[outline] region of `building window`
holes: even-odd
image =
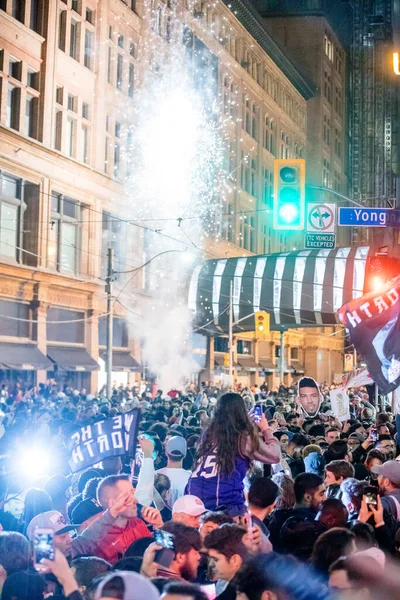
[[[82,118],[89,120],[89,104],[85,102],[83,102],[82,105]]]
[[[88,69],[92,69],[93,51],[93,46],[94,36],[93,32],[90,31],[86,29],[85,32],[85,41],[84,62],[84,66],[88,68]]]
[[[329,103],[332,103],[332,82],[330,74],[326,71],[324,71],[324,95],[326,99],[327,99]]]
[[[323,186],[328,188],[332,188],[331,181],[331,169],[330,162],[325,159],[323,161]]]
[[[332,63],[333,59],[333,45],[330,34],[326,31],[325,30],[324,41],[324,50],[325,54],[329,59]]]
[[[21,239],[20,226],[24,205],[22,201],[22,180],[4,173],[0,173],[0,255],[9,257],[17,260],[20,254],[19,250]]]
[[[75,113],[77,112],[77,104],[78,104],[77,100],[78,100],[77,96],[76,96],[72,94],[68,94],[68,110],[69,110]]]
[[[273,173],[271,169],[271,172],[268,168],[264,168],[264,182],[263,203],[268,207],[270,207],[273,193]]]
[[[335,109],[338,115],[341,116],[342,116],[342,92],[340,88],[336,86],[335,91]]]
[[[120,48],[124,48],[124,36],[120,34],[118,36],[118,45]]]
[[[341,130],[335,128],[335,154],[340,158],[342,158],[342,140],[341,142],[342,137]]]
[[[264,145],[265,149],[275,156],[276,154],[276,124],[274,120],[266,115],[265,119],[264,138]]]
[[[11,9],[11,13],[13,17],[22,23],[24,23],[25,17],[25,0],[12,0]]]
[[[290,352],[290,356],[292,361],[293,360],[298,361],[299,359],[299,348],[297,347],[291,347]]]
[[[0,336],[27,338],[31,338],[31,321],[30,323],[31,315],[29,305],[18,302],[4,300],[0,300],[0,314],[5,316],[5,318],[0,319]]]
[[[111,83],[112,81],[112,49],[110,46],[108,49],[108,56],[107,75],[107,79],[108,83]]]
[[[80,23],[71,18],[70,33],[70,56],[76,60],[79,60],[79,31]]]
[[[38,123],[38,98],[27,93],[26,98],[25,126],[25,135],[32,138],[37,139]]]
[[[6,117],[6,125],[11,128],[19,131],[20,111],[20,107],[21,89],[10,84],[9,83],[8,90],[7,106]]]
[[[327,115],[324,115],[324,121],[323,138],[325,143],[329,146],[330,146],[331,142],[331,122]]]
[[[292,150],[293,146],[291,138],[283,131],[281,133],[281,158],[284,159],[292,158]]]
[[[120,123],[116,121],[115,124],[115,137],[120,138],[121,136],[121,127]]]
[[[135,45],[132,41],[130,44],[130,48],[129,52],[130,56],[134,58],[135,56]]]
[[[63,117],[63,113],[60,109],[56,111],[55,122],[55,133],[54,146],[56,150],[61,151],[62,151],[62,129]]]
[[[128,324],[124,319],[114,316],[113,321],[113,347],[118,348],[127,348],[129,339],[128,330]],[[99,317],[99,346],[105,347],[107,342],[107,320],[103,317]]]
[[[67,11],[65,10],[61,10],[59,14],[59,26],[58,45],[59,49],[65,52],[66,50],[66,39],[67,17]]]
[[[129,65],[128,82],[128,96],[133,98],[134,94],[134,66],[131,62]]]
[[[123,57],[122,55],[118,53],[117,62],[117,68],[116,85],[117,89],[121,90],[122,89],[123,79]]]
[[[35,71],[32,69],[28,68],[27,77],[27,86],[35,90],[39,90],[39,73]]]
[[[61,308],[49,307],[46,316],[47,321],[46,325],[48,341],[74,344],[84,344],[85,340],[85,313]]]
[[[89,136],[89,128],[85,125],[82,124],[81,129],[81,159],[83,163],[87,164],[88,162],[88,158]]]
[[[339,48],[336,47],[335,54],[335,67],[338,74],[340,75],[342,74],[343,64],[342,53]]]
[[[80,233],[80,227],[79,223],[80,215],[80,204],[76,201],[62,195],[53,193],[51,197],[51,218],[48,247],[48,267],[75,273],[78,269]]]
[[[123,270],[123,260],[125,252],[126,228],[125,222],[107,212],[103,212],[102,221],[102,243],[101,276],[104,280],[107,274],[107,252],[110,247],[114,250],[114,269],[116,272]],[[116,280],[121,280],[121,273],[115,273]]]
[[[224,99],[223,97],[224,105],[224,113],[229,116],[233,119],[236,119],[237,113],[237,87],[227,75],[224,79]]]
[[[114,167],[113,172],[114,178],[118,179],[120,174],[120,145],[117,141],[114,145]]]
[[[238,339],[237,342],[237,353],[240,354],[244,354],[251,355],[252,353],[252,345],[251,341],[244,340]]]
[[[341,188],[341,177],[339,172],[335,169],[334,168],[333,185],[333,189],[336,191],[340,192]]]
[[[76,119],[68,116],[67,118],[66,141],[66,152],[68,156],[73,157],[75,156],[75,148],[76,126]]]
[[[258,140],[258,107],[250,99],[246,98],[244,102],[244,112],[245,110],[244,119],[244,125],[245,131],[255,139]]]
[[[9,62],[9,76],[20,81],[21,81],[22,75],[22,62],[12,57],[10,57]]]
[[[56,86],[56,103],[62,105],[63,105],[63,101],[64,89],[62,86]]]
[[[90,24],[94,24],[94,11],[88,8],[86,8],[86,21],[90,23]]]
[[[221,352],[225,353],[229,351],[228,338],[218,337],[214,337],[214,351],[217,352]]]
[[[81,0],[72,0],[72,4],[71,6],[72,10],[78,13],[79,14],[81,14]]]

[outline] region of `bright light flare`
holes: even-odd
[[[49,454],[49,449],[37,447],[26,447],[19,450],[18,457],[16,460],[16,469],[23,477],[25,481],[33,481],[41,477],[50,473],[51,469],[51,458]]]
[[[383,287],[385,283],[384,279],[380,276],[376,275],[370,278],[370,286],[372,291],[376,292],[380,291]]]

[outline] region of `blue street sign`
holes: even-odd
[[[388,225],[389,215],[392,209],[383,208],[339,207],[339,217],[338,222],[339,226],[356,226],[379,227],[385,227]]]

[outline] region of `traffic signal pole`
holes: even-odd
[[[106,349],[106,390],[107,398],[111,400],[112,392],[112,360],[113,338],[113,318],[112,295],[113,260],[114,256],[114,250],[109,247],[107,256],[108,260],[106,284],[105,288],[107,296],[107,326]]]

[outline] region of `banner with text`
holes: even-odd
[[[369,374],[378,386],[381,393],[386,394],[397,388],[400,384],[400,276],[385,285],[379,292],[373,292],[351,301],[343,306],[338,312],[341,323],[349,330],[351,341],[355,346],[357,350],[364,358]]]
[[[342,422],[350,419],[350,404],[349,397],[346,392],[343,388],[337,388],[330,391],[330,398],[332,410],[333,413],[338,420]]]
[[[68,462],[72,473],[83,470],[111,456],[120,456],[126,454],[132,457],[135,456],[138,427],[140,420],[140,409],[133,410],[80,428],[70,436],[67,442],[67,447],[70,457]]]

